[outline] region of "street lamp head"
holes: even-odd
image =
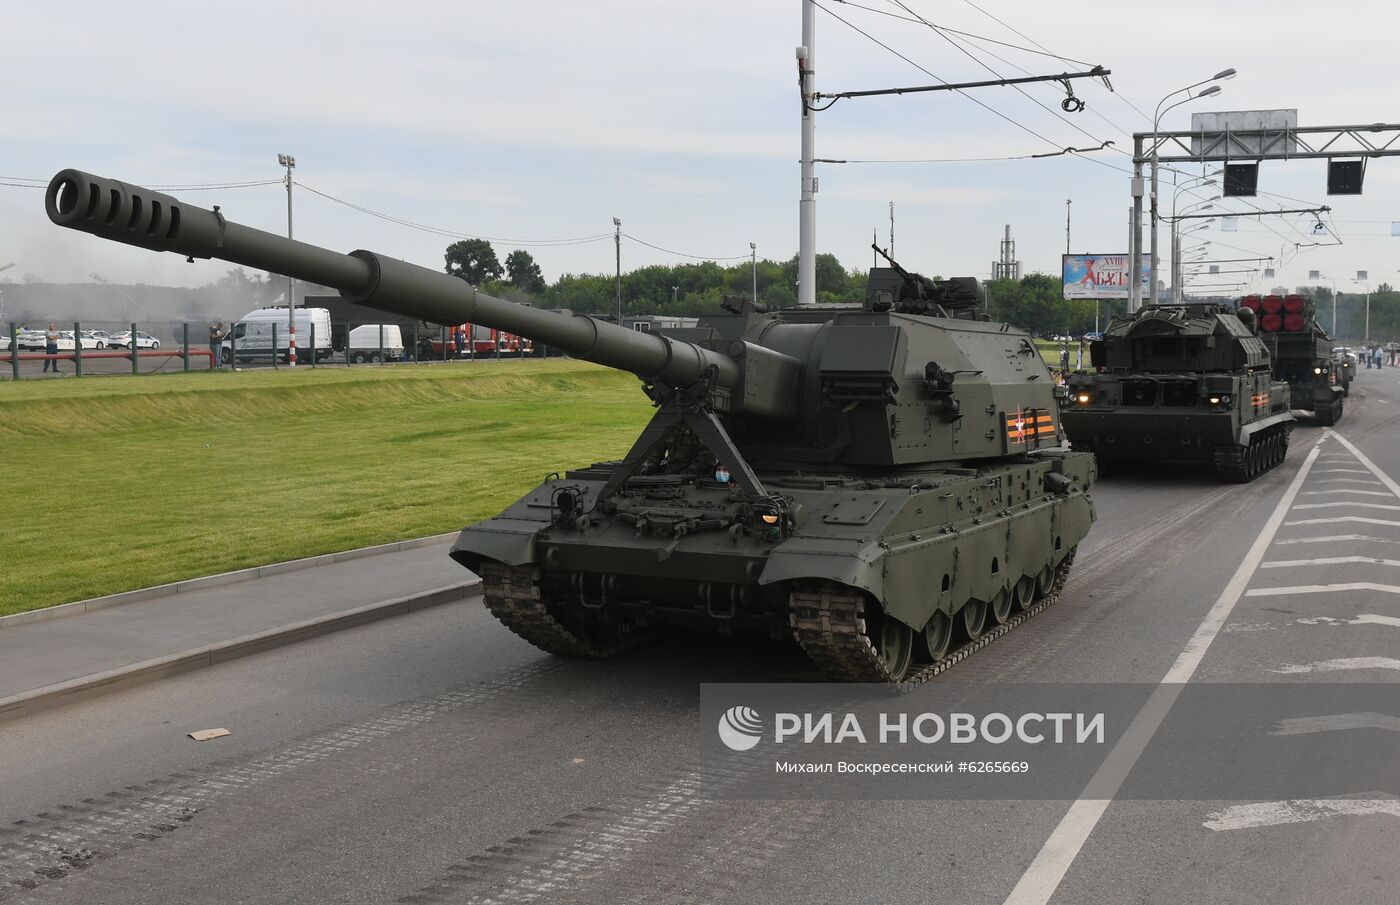
[[[614,217],[612,219],[615,227],[620,227],[621,223],[620,218]]]
[[[756,251],[756,243],[752,242],[749,243],[751,251]]]
[[[278,164],[288,168],[294,168],[296,164],[295,159],[292,155],[278,153]]]
[[[1200,92],[1195,96],[1198,98],[1218,95],[1221,91],[1221,87],[1218,85],[1211,85]]]
[[[1218,73],[1214,76],[1214,80],[1226,80],[1233,79],[1237,73],[1234,68],[1228,68]]]

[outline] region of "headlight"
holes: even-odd
[[[779,525],[780,518],[778,514],[769,512],[760,513],[760,519],[765,525],[774,526]]]
[[[1091,400],[1091,394],[1081,390],[1075,397],[1077,404],[1088,404]]]
[[[1323,372],[1323,368],[1319,367],[1314,367],[1314,375],[1321,375]]]
[[[1217,405],[1221,403],[1223,397],[1217,396],[1212,396],[1208,398],[1211,405]]]

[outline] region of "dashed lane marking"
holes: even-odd
[[[1349,534],[1334,535],[1281,539],[1275,541],[1275,545],[1286,545],[1316,543],[1347,542],[1374,542],[1395,545],[1397,540],[1365,535]]]
[[[1400,526],[1400,521],[1387,520],[1356,516],[1305,519],[1286,522],[1284,526],[1294,526],[1324,524],[1355,523],[1394,526]]]
[[[1316,469],[1319,474],[1326,473],[1339,473],[1360,474],[1364,475],[1370,473],[1363,469],[1344,468],[1334,467]]]
[[[1285,596],[1324,593],[1346,593],[1358,591],[1373,591],[1400,595],[1400,586],[1390,585],[1368,582],[1351,582],[1334,584],[1281,587],[1253,588],[1247,591],[1245,597]]]
[[[1289,664],[1271,671],[1282,674],[1297,674],[1319,672],[1334,672],[1376,669],[1400,671],[1400,659],[1385,657],[1354,657],[1324,660],[1303,664]]]
[[[1361,556],[1343,556],[1339,557],[1328,557],[1309,559],[1264,562],[1260,565],[1260,569],[1268,569],[1292,567],[1349,564],[1375,564],[1400,567],[1400,560],[1395,560]]]
[[[1337,484],[1341,483],[1352,484],[1361,484],[1373,486],[1383,486],[1382,481],[1352,478],[1332,478],[1328,479],[1322,479],[1316,482],[1318,484]]]
[[[1360,729],[1377,729],[1395,732],[1400,732],[1400,717],[1372,712],[1332,714],[1311,717],[1289,718],[1278,721],[1269,735],[1278,736],[1309,734]]]
[[[1392,498],[1391,494],[1385,491],[1374,491],[1345,488],[1332,489],[1319,491],[1304,491],[1300,496],[1326,495],[1339,494],[1348,494],[1374,496],[1379,496],[1388,498]]]
[[[1293,510],[1313,510],[1326,508],[1345,507],[1353,509],[1373,509],[1395,511],[1400,511],[1400,506],[1376,503],[1349,501],[1335,501],[1320,503],[1310,503],[1293,506]]]
[[[1203,826],[1214,831],[1245,829],[1309,822],[1333,817],[1383,815],[1400,817],[1400,800],[1378,798],[1374,799],[1306,799],[1235,805],[1209,815]]]

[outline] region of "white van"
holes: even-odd
[[[223,344],[223,360],[225,364],[232,363],[235,352],[240,362],[271,358],[275,333],[276,355],[286,362],[288,349],[288,312],[286,306],[257,309],[246,314],[234,324]],[[332,342],[330,314],[328,308],[297,308],[295,317],[298,363],[310,363],[313,327],[316,361],[326,360],[332,353]]]
[[[345,350],[346,360],[353,363],[379,362],[383,352],[383,360],[392,361],[402,361],[404,348],[400,325],[395,324],[354,326],[349,332]],[[381,345],[381,327],[382,329],[382,348]]]

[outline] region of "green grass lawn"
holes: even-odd
[[[0,443],[5,479],[0,486],[0,615],[227,570],[458,529],[498,512],[551,472],[623,455],[650,415],[650,406],[633,376],[575,361],[514,361],[412,367],[225,372],[0,383]]]

